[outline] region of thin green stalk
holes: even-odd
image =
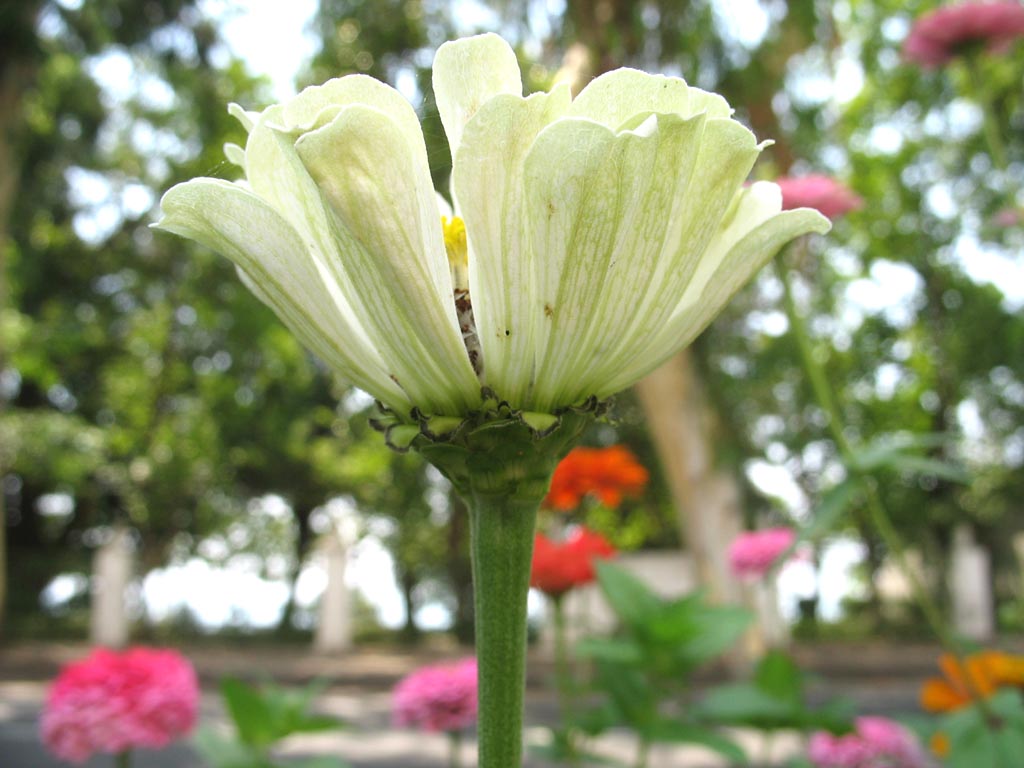
[[[536,515],[539,499],[529,501],[509,496],[492,496],[475,493],[470,504],[471,539],[477,654],[479,677],[479,768],[517,768],[521,765],[523,711],[527,630],[526,608]]]
[[[977,57],[971,57],[965,63],[968,70],[972,91],[971,96],[977,101],[982,112],[982,124],[983,132],[993,164],[997,169],[1004,170],[1008,167],[1007,152],[998,121],[994,103],[987,83],[984,78],[980,68],[980,63]]]
[[[461,768],[461,748],[462,736],[461,731],[448,731],[449,743],[449,760],[448,762],[449,768]]]
[[[644,737],[639,737],[638,742],[637,756],[635,764],[635,768],[647,768],[648,759],[650,747],[650,742]]]
[[[842,417],[835,400],[831,386],[823,368],[815,358],[805,322],[794,301],[787,271],[780,256],[773,264],[783,287],[783,302],[791,330],[797,343],[802,364],[818,403],[828,416],[828,427],[846,467],[852,473],[861,474],[862,484],[866,491],[866,505],[870,521],[895,560],[897,566],[907,580],[914,598],[923,611],[926,620],[942,646],[954,657],[974,701],[991,727],[995,727],[999,721],[968,671],[965,661],[966,651],[962,644],[948,628],[934,600],[906,558],[906,547],[891,520],[871,477],[857,472],[853,447],[844,432]]]
[[[570,765],[577,766],[580,762],[575,743],[575,700],[572,677],[567,650],[567,633],[563,595],[553,596],[555,669],[556,681],[561,718],[567,752],[566,756]]]
[[[116,768],[131,768],[131,750],[125,750],[115,755],[115,764]]]

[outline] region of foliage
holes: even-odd
[[[603,705],[581,716],[578,726],[593,736],[618,725],[634,731],[643,755],[649,744],[658,742],[698,744],[737,762],[745,759],[741,748],[696,717],[685,701],[694,671],[728,651],[746,628],[751,616],[742,608],[708,605],[698,594],[667,601],[619,566],[604,561],[596,566],[600,588],[620,623],[620,632],[614,636],[585,638],[576,646],[577,655],[594,661],[595,673],[594,686],[604,697]]]
[[[742,726],[769,732],[782,729],[792,729],[805,733],[820,729],[836,732],[849,731],[853,714],[851,704],[840,700],[811,706],[806,697],[807,676],[788,655],[781,651],[772,650],[758,662],[750,682],[721,685],[711,689],[695,708],[695,716],[717,725]]]
[[[313,702],[326,689],[326,684],[312,683],[304,688],[293,690],[267,683],[258,688],[232,678],[225,678],[219,688],[235,731],[227,736],[208,726],[200,729],[192,742],[210,768],[278,768],[283,765],[272,758],[272,751],[283,740],[294,734],[323,732],[343,727],[341,720],[325,715],[311,714],[309,710]],[[346,764],[338,758],[318,757],[300,763],[303,768],[345,768]]]

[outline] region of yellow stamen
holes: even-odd
[[[468,252],[466,232],[463,220],[458,217],[448,217],[442,216],[441,218],[445,245],[450,267],[454,291],[465,291],[469,289],[468,276]]]

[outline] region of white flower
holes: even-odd
[[[502,38],[489,34],[443,44],[434,61],[434,93],[453,154],[454,219],[433,190],[423,136],[415,112],[393,88],[358,74],[330,81],[258,114],[230,108],[249,130],[246,147],[227,146],[228,156],[246,170],[244,183],[200,177],[166,192],[160,227],[203,243],[233,260],[248,284],[324,362],[400,414],[464,415],[480,405],[482,384],[516,409],[545,413],[625,389],[695,338],[731,297],[784,243],[807,232],[828,230],[828,220],[810,209],[781,212],[781,195],[774,183],[743,184],[762,147],[720,96],[686,86],[684,81],[623,68],[598,77],[573,100],[565,86],[524,98],[517,58]]]

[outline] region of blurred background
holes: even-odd
[[[973,592],[981,635],[1024,629],[1024,472],[1024,196],[1024,45],[1002,56],[930,71],[908,64],[899,52],[914,17],[933,4],[889,1],[625,0],[431,1],[23,0],[0,5],[0,520],[0,632],[4,641],[89,638],[90,609],[108,584],[124,585],[122,623],[135,641],[179,643],[228,638],[309,643],[334,569],[346,586],[350,640],[414,642],[427,633],[472,640],[466,511],[442,478],[416,456],[391,453],[367,423],[370,398],[330,375],[239,282],[228,262],[185,241],[151,230],[161,193],[176,182],[199,175],[236,178],[221,147],[245,140],[226,103],[256,110],[330,77],[362,71],[395,85],[422,117],[437,189],[446,191],[450,160],[429,84],[432,52],[444,39],[497,30],[515,46],[529,91],[625,65],[673,75],[724,95],[758,136],[775,140],[753,172],[760,179],[814,173],[834,176],[865,203],[787,259],[795,304],[808,318],[813,353],[826,369],[850,440],[879,455],[895,444],[914,449],[871,465],[876,485],[941,605],[952,615],[956,600],[947,578],[959,550],[985,566]],[[644,493],[613,507],[590,502],[582,518],[624,551],[687,553],[693,579],[722,600],[733,590],[721,553],[740,529],[788,524],[816,532],[779,579],[782,610],[799,639],[918,638],[925,630],[902,585],[887,579],[887,550],[857,512],[833,436],[801,366],[777,272],[767,268],[692,347],[652,380],[617,398],[609,421],[593,427],[588,445],[626,444],[652,474]]]

